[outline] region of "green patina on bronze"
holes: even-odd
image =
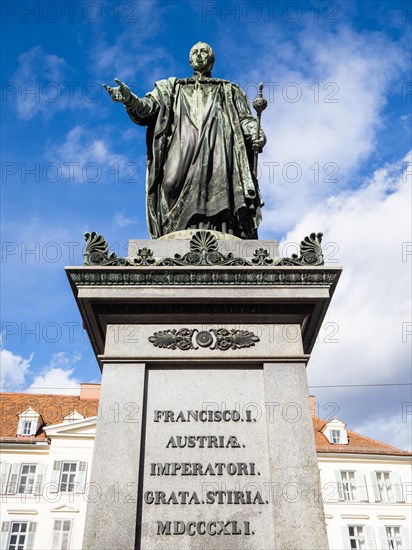
[[[184,255],[175,254],[174,257],[155,259],[151,250],[147,248],[139,249],[137,255],[132,257],[119,257],[113,253],[109,254],[109,245],[102,235],[92,232],[85,232],[86,245],[84,255],[84,265],[91,266],[306,266],[319,266],[324,265],[324,258],[321,246],[322,238],[322,233],[314,233],[304,238],[300,245],[300,256],[295,254],[290,257],[280,258],[271,258],[269,252],[262,248],[256,249],[251,259],[236,257],[231,253],[223,254],[218,250],[217,238],[208,231],[197,231],[190,241],[190,251]]]
[[[325,270],[319,269],[307,271],[307,267],[292,270],[288,267],[257,271],[243,268],[237,269],[232,267],[213,272],[208,268],[192,270],[187,268],[168,270],[160,267],[150,268],[140,267],[136,272],[132,267],[125,270],[118,267],[98,271],[73,269],[68,273],[72,281],[76,286],[142,286],[167,285],[171,286],[198,285],[237,285],[254,286],[258,285],[265,286],[304,286],[311,285],[332,287],[337,281],[340,273],[336,270]]]
[[[194,70],[192,78],[179,79],[174,77],[156,82],[154,90],[139,98],[133,94],[128,86],[116,78],[117,87],[104,86],[113,100],[124,104],[128,115],[134,123],[147,127],[147,178],[146,187],[147,221],[151,238],[157,238],[172,232],[191,228],[216,230],[243,238],[258,239],[257,229],[261,219],[261,208],[263,204],[256,176],[257,153],[261,151],[267,140],[260,128],[260,115],[266,104],[261,96],[254,107],[258,113],[258,120],[252,116],[248,99],[239,86],[226,80],[213,78],[211,72],[215,58],[212,48],[203,42],[193,45],[190,54],[190,62]]]

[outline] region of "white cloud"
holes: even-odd
[[[16,391],[17,388],[24,385],[27,376],[29,375],[33,354],[31,354],[29,358],[25,359],[18,355],[13,353],[6,349],[0,349],[0,361],[1,365],[0,372],[1,387],[2,391]]]
[[[401,174],[401,164],[409,159],[409,154],[396,165],[390,165],[376,171],[363,187],[356,190],[343,192],[314,208],[288,234],[281,248],[288,242],[297,242],[312,231],[323,231],[327,250],[329,243],[334,243],[333,249],[338,251],[333,260],[343,266],[344,270],[325,322],[336,323],[338,331],[335,337],[339,343],[328,343],[321,331],[319,343],[315,346],[311,364],[312,371],[316,368],[316,378],[323,383],[360,383],[402,381],[408,378],[409,351],[408,344],[402,342],[402,324],[410,319],[410,262],[402,258],[402,244],[410,240],[410,222],[411,182],[406,173]]]
[[[39,375],[34,378],[32,384],[24,391],[28,393],[44,393],[51,394],[78,395],[80,391],[80,385],[81,381],[73,376],[74,369],[51,368],[50,370],[44,371]]]
[[[48,367],[53,368],[60,368],[69,367],[76,363],[80,362],[81,356],[78,352],[70,355],[66,352],[57,352],[52,355],[50,362]]]
[[[19,118],[27,120],[32,118],[39,114],[47,118],[55,111],[67,108],[67,104],[61,96],[63,87],[62,83],[70,72],[70,68],[65,60],[57,55],[46,52],[43,47],[38,45],[23,53],[18,58],[18,67],[11,79],[10,86],[15,86],[16,94],[16,107]]]
[[[82,357],[78,354],[69,355],[65,352],[59,352],[52,355],[50,362],[42,369],[40,373],[34,377],[30,385],[25,391],[28,393],[39,393],[76,395],[79,394],[81,381],[73,376],[74,366]]]
[[[80,362],[81,356],[76,353],[71,355],[65,352],[60,352],[53,354],[48,364],[43,366],[39,374],[34,375],[33,371],[35,367],[32,363],[34,353],[27,359],[13,353],[9,350],[3,348],[0,350],[1,362],[1,391],[18,391],[30,393],[69,394],[79,394],[80,388],[80,380],[73,375],[76,363]]]
[[[16,70],[9,81],[5,85],[5,97],[13,102],[19,118],[27,121],[37,116],[42,120],[48,120],[57,113],[69,110],[79,112],[84,115],[85,110],[93,110],[100,99],[105,93],[101,86],[101,81],[78,81],[75,69],[69,65],[65,59],[53,53],[46,51],[43,46],[37,45],[19,55],[17,59],[18,64]]]
[[[168,6],[164,6],[152,0],[134,4],[134,14],[119,13],[120,17],[131,16],[138,25],[138,33],[134,24],[123,25],[122,31],[109,35],[103,32],[95,36],[89,55],[93,72],[99,75],[105,75],[104,79],[108,85],[116,85],[111,79],[117,77],[128,82],[134,88],[138,88],[135,92],[142,95],[148,90],[142,90],[141,86],[148,83],[152,84],[160,78],[165,78],[164,70],[166,66],[172,67],[175,63],[168,49],[159,45],[158,41],[154,43],[153,38],[161,32],[163,24],[167,19]]]
[[[314,231],[323,231],[325,250],[336,252],[329,266],[343,265],[343,272],[308,366],[309,382],[314,385],[331,385],[330,399],[338,399],[341,419],[348,422],[348,416],[352,416],[351,424],[357,424],[357,431],[365,433],[364,425],[372,436],[394,445],[404,446],[406,427],[398,418],[402,407],[402,395],[389,387],[339,390],[332,387],[341,384],[381,384],[404,383],[410,381],[410,338],[402,335],[404,323],[410,319],[411,290],[410,279],[412,257],[403,255],[403,251],[410,239],[411,176],[402,171],[402,165],[411,161],[411,153],[396,164],[385,166],[378,170],[358,189],[337,194],[310,210],[288,235],[280,246],[281,252],[287,242],[298,242],[306,235]],[[382,417],[385,410],[389,411],[387,421]]]
[[[120,227],[124,227],[136,224],[138,220],[134,217],[128,217],[123,214],[125,213],[120,212],[116,212],[113,219],[114,224],[120,226]]]
[[[409,417],[407,422],[403,421],[401,415],[394,415],[396,416],[387,417],[379,416],[373,417],[364,422],[357,425],[354,431],[373,438],[383,442],[390,442],[390,444],[401,449],[412,451],[411,426],[411,421]]]
[[[362,34],[343,28],[337,33],[325,33],[321,38],[311,30],[303,31],[293,53],[293,63],[288,63],[277,50],[278,59],[267,66],[265,73],[266,88],[265,93],[269,101],[268,109],[262,114],[262,125],[268,136],[268,142],[260,159],[262,193],[267,203],[265,208],[262,229],[265,234],[287,230],[319,202],[350,185],[356,172],[375,150],[377,133],[383,124],[382,115],[393,80],[399,77],[405,65],[405,54],[400,47],[378,33],[372,34]],[[251,82],[259,82],[259,76],[255,71],[249,74]],[[256,87],[252,85],[248,91],[249,96],[256,95]],[[299,99],[294,101],[296,94]]]
[[[76,124],[66,135],[64,141],[57,143],[49,143],[45,158],[58,166],[59,173],[71,183],[75,184],[88,183],[109,183],[114,184],[137,181],[137,164],[128,161],[126,156],[113,153],[110,140],[95,129],[91,132]],[[125,180],[126,175],[129,179]]]

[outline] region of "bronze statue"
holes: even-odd
[[[147,216],[149,231],[153,239],[172,232],[191,228],[208,229],[232,234],[242,238],[257,239],[257,228],[261,220],[262,201],[253,168],[256,154],[261,151],[267,140],[257,121],[252,115],[247,97],[239,86],[226,80],[213,78],[211,73],[215,59],[212,47],[200,41],[191,48],[189,59],[194,71],[192,78],[179,79],[174,77],[156,82],[154,90],[140,99],[120,80],[116,79],[117,87],[104,86],[114,101],[123,103],[131,120],[137,124],[147,127]]]

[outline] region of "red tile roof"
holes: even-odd
[[[18,421],[18,415],[30,407],[40,414],[45,426],[62,423],[65,416],[75,410],[86,418],[98,415],[98,401],[89,399],[82,399],[78,396],[43,394],[11,393],[0,393],[1,406],[0,425],[0,441],[9,441],[28,442],[41,441],[46,439],[45,433],[40,429],[36,437],[16,436]],[[349,430],[347,430],[348,444],[331,444],[322,431],[327,422],[314,416],[313,420],[317,453],[333,453],[412,456],[411,452],[402,450]]]
[[[412,456],[411,452],[402,450],[347,429],[348,444],[332,444],[321,431],[327,423],[327,421],[314,417],[313,419],[315,435],[315,441],[317,453],[335,453],[364,454],[381,455]]]
[[[64,417],[68,415],[74,410],[86,418],[97,415],[98,409],[98,401],[80,399],[80,396],[64,395],[40,394],[16,393],[0,393],[1,408],[0,409],[0,440],[9,440],[16,437],[18,422],[18,415],[30,407],[40,414],[43,424],[47,426],[63,422]],[[18,442],[29,442],[47,439],[44,432],[41,428],[35,436],[17,436]]]

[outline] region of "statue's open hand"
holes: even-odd
[[[103,86],[109,94],[113,101],[126,103],[130,100],[133,94],[128,86],[117,78],[114,79],[118,86],[119,87],[110,87],[103,83]]]

